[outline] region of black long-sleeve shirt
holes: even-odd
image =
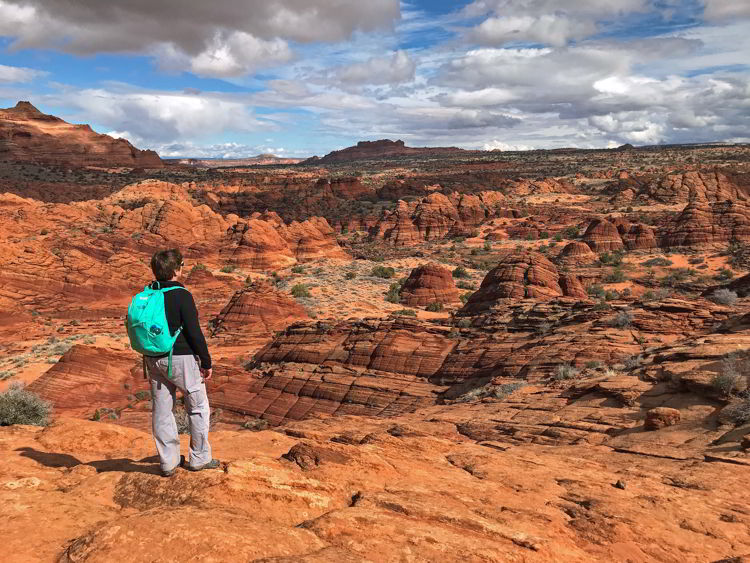
[[[173,350],[173,355],[198,355],[202,369],[210,369],[212,364],[206,341],[199,324],[198,312],[192,294],[186,289],[169,291],[164,293],[166,317],[170,331],[173,335],[182,326],[182,330],[175,343]],[[160,288],[175,287],[184,287],[181,283],[170,281],[158,282]],[[156,281],[151,284],[152,289],[157,289]]]

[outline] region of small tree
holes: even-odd
[[[460,266],[459,266],[452,271],[452,276],[455,278],[466,278],[470,277],[470,275],[464,267]]]
[[[291,289],[291,293],[293,297],[298,298],[303,298],[310,297],[311,295],[308,288],[305,284],[295,284]]]
[[[715,303],[728,306],[733,306],[737,302],[738,296],[736,292],[723,288],[714,291],[708,298]]]

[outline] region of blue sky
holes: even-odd
[[[750,142],[750,2],[735,0],[509,0],[444,1],[252,0],[165,0],[149,3],[133,0],[102,3],[98,0],[0,0],[0,108],[25,98],[47,112],[74,122],[90,123],[97,131],[125,137],[141,148],[153,148],[163,156],[240,157],[266,152],[287,156],[321,155],[364,139],[399,138],[414,146],[448,146],[509,150],[568,146],[595,147],[683,142]]]

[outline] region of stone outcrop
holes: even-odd
[[[437,303],[446,304],[459,302],[459,292],[455,285],[451,271],[440,265],[431,262],[414,269],[400,290],[401,302],[406,305],[414,307]]]
[[[649,198],[660,202],[669,204],[694,202],[709,203],[714,203],[726,201],[742,202],[746,203],[750,198],[750,194],[746,187],[742,187],[733,182],[727,175],[721,172],[692,171],[678,174],[671,174],[647,184],[644,189],[645,195]]]
[[[591,222],[583,236],[582,239],[594,252],[599,253],[607,251],[614,251],[621,250],[625,247],[617,227],[615,224],[605,219],[596,219]]]
[[[676,409],[667,407],[656,407],[647,411],[644,426],[646,430],[658,430],[665,427],[674,425],[680,422],[681,416],[680,411]]]
[[[750,206],[743,203],[730,200],[711,203],[696,199],[686,205],[673,224],[664,229],[661,243],[663,247],[684,246],[702,246],[719,243],[726,244],[733,240],[740,241],[750,240]]]
[[[497,266],[486,275],[478,291],[472,294],[460,312],[464,314],[474,314],[489,310],[499,301],[505,300],[532,299],[546,300],[564,296],[583,297],[581,284],[566,276],[564,283],[565,291],[561,285],[561,276],[554,264],[539,252],[526,252],[524,253],[510,253],[501,258]]]
[[[133,147],[126,139],[116,139],[107,135],[97,134],[87,125],[72,125],[54,116],[43,114],[28,102],[21,101],[14,108],[0,109],[0,161],[30,162],[69,167],[97,166],[110,168],[119,167],[160,168],[164,165],[156,153],[149,150],[143,151]]]
[[[576,241],[572,241],[564,247],[560,254],[560,260],[566,264],[585,265],[589,264],[597,260],[597,256],[591,249],[589,245],[583,242]]]
[[[213,321],[213,334],[230,333],[251,333],[255,332],[268,333],[285,328],[291,323],[309,318],[306,311],[294,298],[280,292],[269,282],[262,280],[256,280],[253,284],[236,292],[227,304]]]
[[[420,148],[406,147],[404,142],[400,140],[394,141],[384,139],[375,141],[361,141],[355,146],[331,152],[321,158],[314,157],[303,162],[303,164],[321,164],[371,159],[391,158],[405,156],[433,156],[453,154],[459,155],[468,151],[454,147],[430,147]]]

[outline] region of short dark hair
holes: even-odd
[[[177,271],[183,266],[183,257],[179,249],[162,250],[154,254],[151,260],[151,269],[157,281],[167,281],[172,279]]]

